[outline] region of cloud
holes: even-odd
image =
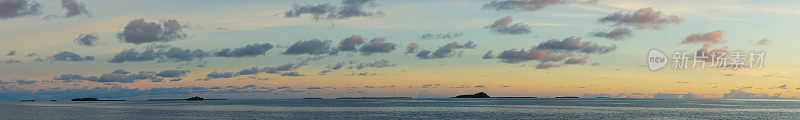
[[[761,39],[759,40],[754,44],[759,45],[766,46],[771,44],[773,42],[769,39],[763,38],[765,39]]]
[[[308,89],[323,89],[319,87],[308,87],[310,88],[305,88]]]
[[[497,11],[522,11],[533,12],[541,9],[547,6],[551,5],[562,4],[566,3],[565,1],[561,0],[504,0],[502,1],[493,1],[489,3],[484,4],[482,7],[484,9],[493,9]]]
[[[8,59],[2,62],[8,64],[13,63],[20,63],[20,60],[14,59]]]
[[[38,82],[38,81],[29,80],[23,79],[19,79],[15,80],[12,80],[18,84],[16,85],[25,85],[34,84]]]
[[[0,13],[0,19],[7,19],[26,16],[32,16],[41,15],[42,13],[42,5],[38,2],[30,0],[4,0],[0,1]]]
[[[363,7],[367,4],[370,4],[370,6],[377,6],[376,0],[342,0],[342,6],[336,6],[329,4],[305,5],[294,5],[292,9],[284,13],[284,17],[297,17],[304,14],[309,14],[313,15],[313,20],[334,19],[345,19],[353,17],[372,17],[381,16],[385,14],[381,11],[365,11]]]
[[[585,64],[587,61],[589,57],[587,56],[583,56],[585,57],[580,57],[567,59],[564,63],[565,64]]]
[[[85,15],[90,16],[91,14],[84,4],[75,0],[61,0],[62,9],[63,8],[68,9],[66,15],[64,16],[68,18],[73,17],[79,15]]]
[[[340,62],[332,66],[330,66],[330,65],[325,68],[328,68],[332,70],[337,70],[342,68],[345,64],[344,62]]]
[[[78,54],[72,52],[66,51],[64,51],[55,55],[51,56],[52,59],[56,61],[73,61],[77,62],[84,61],[92,61],[94,60],[94,56],[86,56],[82,57]]]
[[[94,46],[98,43],[95,42],[98,41],[98,38],[96,33],[91,33],[89,34],[81,34],[76,38],[74,39],[75,43],[76,43],[82,46]]]
[[[606,33],[604,32],[598,32],[592,35],[595,37],[608,38],[608,39],[617,40],[622,40],[632,36],[632,30],[622,27],[617,27],[612,30]]]
[[[469,42],[462,44],[464,45],[457,43],[459,42],[452,42],[445,45],[439,48],[432,52],[427,50],[423,50],[419,52],[416,56],[421,59],[434,59],[445,58],[449,58],[454,56],[453,52],[457,49],[472,49],[478,46],[472,41],[467,41]]]
[[[535,66],[537,70],[538,69],[548,69],[554,67],[556,67],[561,66],[553,63],[545,62],[541,62]]]
[[[501,61],[501,62],[508,63],[516,63],[528,61],[533,60],[543,60],[556,55],[551,55],[554,54],[563,54],[565,53],[560,53],[552,52],[549,50],[537,50],[532,48],[532,49],[525,51],[527,50],[521,49],[514,49],[506,50],[498,54],[497,58],[502,60]]]
[[[231,78],[237,76],[232,72],[215,72],[217,71],[210,73],[206,75],[206,77],[211,78]]]
[[[254,67],[250,68],[244,69],[236,73],[238,75],[248,75],[259,74],[257,73],[262,72],[262,70],[261,70],[257,67]]]
[[[297,77],[301,76],[305,76],[307,75],[303,75],[293,71],[291,72],[282,73],[281,76],[293,76]]]
[[[166,77],[180,77],[185,76],[191,71],[187,70],[165,70],[160,72],[155,76]]]
[[[9,52],[6,56],[12,56],[16,55],[16,51],[13,50]]]
[[[482,57],[482,59],[494,59],[495,55],[493,54],[493,50],[490,50],[486,52]]]
[[[149,43],[158,42],[167,42],[178,39],[185,39],[188,35],[181,30],[185,27],[180,25],[177,20],[172,19],[164,20],[159,23],[153,22],[147,22],[143,19],[134,19],[125,26],[123,31],[117,34],[117,38],[123,42],[137,44]]]
[[[292,55],[305,54],[316,55],[328,53],[330,48],[330,41],[329,40],[323,41],[316,39],[311,39],[313,40],[303,41],[299,41],[290,46],[286,51],[281,54],[288,55]]]
[[[150,79],[153,80],[157,79],[156,77],[156,73],[154,72],[149,72],[141,71],[137,73],[132,73],[125,71],[121,69],[118,69],[111,73],[105,73],[98,77],[99,76],[92,76],[86,77],[76,74],[63,74],[56,76],[53,77],[53,80],[61,80],[65,82],[71,82],[77,80],[84,80],[98,82],[111,82],[128,83],[132,83],[136,80]]]
[[[569,37],[562,40],[560,40],[552,39],[541,43],[536,46],[537,51],[538,50],[544,50],[567,51],[578,51],[584,53],[590,53],[603,54],[616,50],[617,47],[615,45],[607,46],[599,46],[598,44],[591,42],[581,42],[581,38],[580,37],[576,37],[572,36],[574,37]]]
[[[170,47],[164,46],[162,47],[148,47],[144,52],[139,52],[134,49],[130,49],[124,50],[113,57],[109,62],[110,63],[138,62],[159,60],[160,61],[192,61],[197,59],[201,59],[207,57],[210,53],[204,51],[200,49],[191,50],[189,49],[185,49],[178,47]]]
[[[364,38],[360,35],[353,35],[350,37],[346,38],[341,41],[339,45],[338,50],[343,51],[355,51],[357,46],[358,46],[364,43]]]
[[[668,15],[664,15],[659,11],[655,11],[649,7],[647,8],[642,8],[633,13],[620,11],[611,14],[605,17],[598,19],[598,22],[603,23],[613,23],[616,25],[626,25],[635,27],[638,29],[656,29],[654,30],[662,29],[662,25],[674,24],[678,24],[684,20],[677,16],[672,15],[666,16]]]
[[[374,53],[387,53],[392,51],[395,50],[397,45],[393,43],[384,42],[387,40],[384,38],[374,38],[369,42],[362,46],[359,50],[363,55],[370,55]]]
[[[693,44],[704,43],[715,44],[724,42],[726,42],[721,39],[722,37],[722,31],[721,30],[717,30],[707,33],[695,33],[688,36],[682,41],[681,40],[680,44]]]
[[[357,65],[356,64],[356,69],[362,69],[368,67],[379,68],[390,67],[394,67],[395,65],[396,64],[392,64],[387,60],[384,59],[382,60],[375,61],[371,63],[361,63]]]
[[[531,32],[531,28],[529,25],[520,23],[512,23],[513,19],[509,16],[505,17],[497,20],[492,24],[485,26],[484,29],[488,29],[493,32],[500,34],[508,34],[512,35],[527,34]]]
[[[407,49],[406,53],[413,53],[417,52],[418,44],[416,43],[412,43],[414,42],[410,43],[407,45],[406,51]]]
[[[728,47],[727,46],[723,46],[719,48],[713,49],[712,48],[712,44],[708,43],[705,43],[701,48],[697,50],[695,56],[699,57],[695,59],[705,59],[705,61],[710,62],[715,59],[711,59],[714,58],[716,59],[717,57],[724,58],[727,56],[728,50],[727,51]],[[704,56],[707,58],[703,58],[699,56]]]
[[[723,98],[726,99],[764,99],[779,98],[780,94],[776,94],[772,96],[771,96],[767,94],[761,94],[751,93],[744,91],[741,90],[743,89],[731,89],[730,92],[726,93],[723,94]]]
[[[263,55],[269,50],[274,47],[272,46],[274,45],[267,43],[262,44],[257,43],[253,44],[247,45],[245,47],[237,48],[236,48],[232,50],[230,48],[226,48],[219,51],[215,53],[216,56],[223,57],[249,57]]]
[[[460,37],[464,35],[464,33],[462,32],[456,32],[451,35],[450,33],[436,34],[428,33],[424,34],[419,38],[422,39],[447,39]]]

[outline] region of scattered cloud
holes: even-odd
[[[76,38],[74,39],[75,43],[76,43],[82,46],[94,46],[96,45],[98,40],[99,40],[96,33],[91,33],[87,34],[81,34]]]
[[[772,42],[770,39],[764,38],[759,40],[754,44],[759,45],[766,46],[771,44]]]
[[[299,41],[290,46],[286,51],[281,54],[288,55],[294,55],[305,54],[316,55],[328,53],[330,49],[330,45],[331,41],[327,40],[326,41],[322,41],[317,39],[311,39],[313,40],[303,41]]]
[[[61,2],[62,8],[67,9],[67,12],[65,16],[66,17],[68,18],[80,15],[92,16],[90,12],[82,2],[79,2],[75,0],[61,0]]]
[[[298,5],[294,5],[292,9],[284,13],[284,17],[297,17],[304,14],[308,14],[313,15],[313,20],[332,20],[345,19],[353,17],[374,17],[383,16],[385,12],[379,11],[365,11],[364,6],[375,7],[379,4],[373,0],[342,0],[342,6],[337,6],[329,4],[324,4]]]
[[[185,76],[191,71],[187,70],[165,70],[163,71],[162,71],[156,74],[156,76],[165,77],[180,77]]]
[[[78,54],[72,52],[66,51],[64,51],[55,55],[51,56],[52,59],[56,61],[72,61],[76,62],[87,61],[92,61],[94,60],[94,56],[86,56],[82,57]]]
[[[742,90],[743,89],[731,89],[730,92],[726,93],[723,94],[723,98],[728,99],[765,99],[780,98],[780,94],[771,95],[765,94],[750,93]]]
[[[34,16],[41,15],[42,13],[42,5],[38,2],[31,0],[2,0],[4,1],[0,1],[0,13],[0,19],[7,19],[26,16]]]
[[[393,43],[385,42],[387,40],[384,38],[374,38],[369,42],[363,45],[359,50],[363,55],[370,55],[374,53],[387,53],[392,51],[395,50],[397,45]]]
[[[527,34],[531,32],[531,28],[529,25],[520,23],[511,23],[513,22],[513,18],[511,16],[507,16],[505,17],[497,20],[492,24],[485,26],[484,29],[488,29],[493,32],[500,34],[507,34],[514,35]]]
[[[495,57],[494,52],[493,54],[493,50],[490,50],[486,52],[482,57],[482,59],[494,59]]]
[[[418,44],[413,42],[411,44],[410,42],[407,46],[406,51],[407,49],[406,53],[415,53],[417,52]]]
[[[455,56],[454,52],[458,49],[473,49],[477,47],[477,43],[476,45],[473,41],[468,41],[462,45],[457,42],[452,42],[445,45],[439,48],[432,52],[427,50],[423,50],[419,52],[416,56],[421,59],[430,59],[449,58]]]
[[[343,51],[355,51],[357,46],[358,46],[364,43],[364,38],[360,35],[353,35],[350,37],[348,37],[342,40],[339,45],[338,50]]]
[[[632,30],[622,27],[617,27],[612,30],[608,32],[598,32],[593,34],[594,37],[598,37],[610,39],[615,40],[622,40],[632,36]]]
[[[273,46],[273,45],[268,43],[258,44],[260,43],[256,43],[254,44],[246,45],[246,46],[239,48],[232,49],[228,48],[225,48],[215,53],[214,54],[219,57],[249,57],[263,55],[269,50],[274,47]]]
[[[462,32],[458,32],[450,34],[452,33],[435,34],[429,33],[424,34],[419,38],[422,39],[447,39],[460,37],[464,35],[464,33]]]
[[[163,20],[159,23],[153,22],[147,22],[143,19],[139,19],[135,19],[131,21],[125,26],[123,31],[117,34],[118,39],[123,42],[137,44],[149,43],[160,42],[167,42],[172,41],[178,39],[183,39],[189,36],[185,33],[183,31],[184,26],[180,25],[176,19]]]
[[[716,30],[708,33],[695,33],[688,36],[682,41],[681,40],[680,44],[695,44],[702,43],[715,44],[724,42],[726,42],[722,40],[722,31],[720,30]]]
[[[13,50],[9,52],[6,56],[12,56],[16,55],[16,51]]]
[[[671,15],[662,15],[661,11],[656,11],[649,7],[647,8],[642,8],[632,13],[630,12],[619,11],[611,14],[605,17],[598,19],[598,22],[603,23],[612,23],[616,25],[625,25],[632,26],[638,29],[656,29],[654,30],[662,29],[664,25],[673,24],[677,24],[682,23],[683,19],[677,16]]]

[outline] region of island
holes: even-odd
[[[71,100],[72,101],[127,101],[125,100],[102,100],[95,98],[76,98]]]
[[[192,97],[184,99],[151,99],[146,101],[184,101],[182,100],[189,101],[195,101],[212,100],[228,100],[226,99],[207,99],[197,96],[193,96],[195,97]]]
[[[557,98],[580,98],[578,97],[554,97]]]
[[[481,92],[471,95],[459,95],[455,97],[452,98],[489,98],[491,97],[487,94],[483,92]]]

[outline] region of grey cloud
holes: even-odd
[[[75,43],[76,43],[83,46],[94,46],[98,43],[95,43],[99,40],[96,33],[92,33],[88,34],[81,34],[76,38],[74,39]]]
[[[84,61],[92,61],[94,60],[94,56],[86,56],[82,57],[78,54],[72,52],[66,51],[64,51],[62,52],[52,56],[53,60],[58,61],[77,61],[75,62]]]
[[[217,71],[210,73],[206,75],[206,77],[211,78],[231,78],[235,76],[236,75],[232,72],[215,72]]]
[[[32,16],[41,15],[42,13],[42,5],[38,2],[30,0],[2,0],[4,1],[0,1],[0,20],[26,16]]]
[[[66,13],[65,17],[70,18],[68,17],[73,17],[79,15],[85,15],[89,16],[91,15],[89,11],[84,4],[75,0],[61,0],[62,8],[67,9],[67,13]]]
[[[342,68],[345,64],[344,62],[340,62],[332,66],[328,66],[325,68],[328,68],[332,70],[337,70]]]
[[[373,0],[343,0],[342,3],[343,6],[336,6],[329,4],[307,5],[294,5],[292,9],[284,13],[284,17],[297,17],[304,14],[309,14],[313,15],[313,20],[334,19],[345,19],[353,17],[370,17],[381,16],[385,14],[381,11],[365,11],[364,8],[365,5],[370,4],[370,6],[377,6],[377,3]]]
[[[568,51],[579,51],[583,53],[590,53],[603,54],[616,50],[617,47],[615,45],[607,46],[599,46],[598,44],[591,42],[581,42],[581,38],[579,37],[569,37],[562,40],[560,40],[552,39],[541,43],[535,48],[538,50],[545,50]]]
[[[462,32],[455,32],[457,33],[450,34],[450,33],[436,34],[428,33],[424,34],[419,38],[422,39],[447,39],[460,37],[464,35],[464,33]]]
[[[343,39],[340,43],[338,49],[341,51],[352,51],[356,50],[356,47],[364,43],[364,39],[362,36],[358,35],[351,35],[353,36]]]
[[[6,56],[12,56],[16,55],[16,51],[13,50],[9,52]]]
[[[642,8],[633,13],[620,11],[611,14],[598,20],[601,23],[613,23],[616,25],[626,25],[635,27],[638,29],[657,29],[655,30],[662,29],[662,25],[674,24],[678,24],[684,20],[677,16],[672,15],[666,16],[668,15],[664,15],[659,11],[655,11],[649,7],[647,8]]]
[[[15,63],[20,63],[20,60],[14,59],[8,59],[4,61],[2,62],[4,63],[8,63],[6,64]]]
[[[247,57],[254,56],[263,55],[269,50],[274,47],[272,46],[274,45],[267,43],[262,44],[256,43],[255,44],[247,45],[244,47],[238,48],[231,50],[230,48],[226,48],[219,51],[214,54],[220,57]]]
[[[138,44],[158,42],[168,42],[173,40],[186,38],[188,35],[181,30],[185,27],[180,25],[177,20],[172,19],[168,20],[165,20],[160,23],[152,22],[147,22],[143,19],[134,19],[125,26],[123,31],[117,34],[117,38],[122,42]]]
[[[119,69],[111,73],[102,74],[100,77],[96,76],[84,77],[80,75],[74,74],[64,74],[57,76],[53,77],[53,80],[61,80],[65,82],[71,82],[77,80],[84,80],[98,82],[111,82],[128,83],[132,83],[136,80],[151,79],[156,79],[156,73],[154,72],[147,72],[141,71],[138,73],[130,73],[126,71]]]
[[[209,53],[202,50],[198,49],[193,50],[176,47],[165,48],[161,47],[159,48],[155,47],[151,47],[142,52],[139,52],[134,49],[130,49],[124,50],[113,57],[109,62],[110,63],[138,62],[147,61],[161,60],[182,61],[190,61],[207,57]]]
[[[393,43],[384,42],[387,40],[384,38],[374,38],[369,42],[362,46],[359,50],[363,55],[370,55],[374,53],[387,53],[392,51],[395,50],[397,45]]]
[[[300,74],[296,72],[293,71],[291,72],[282,73],[281,76],[296,76],[294,77],[302,76],[306,76],[301,74]]]
[[[472,49],[478,46],[474,43],[475,42],[469,41],[468,42],[462,45],[457,42],[452,42],[445,45],[439,48],[432,52],[427,50],[423,50],[418,53],[417,57],[421,59],[434,59],[445,58],[449,58],[454,56],[454,51],[458,49]]]
[[[286,51],[281,54],[290,55],[307,54],[316,55],[328,53],[330,48],[330,42],[332,41],[323,41],[316,39],[311,39],[313,40],[303,41],[299,41],[290,46]]]
[[[33,53],[29,53],[31,54],[27,54],[26,57],[30,57],[37,56],[39,54]]]
[[[165,77],[180,77],[185,76],[191,71],[187,70],[165,70],[163,71],[162,71],[156,74],[156,76]]]
[[[682,41],[681,40],[680,44],[696,44],[700,43],[715,44],[724,42],[726,42],[722,40],[722,31],[720,30],[716,30],[708,33],[695,33],[688,36]]]
[[[499,34],[507,34],[514,35],[527,34],[531,32],[531,28],[529,25],[520,23],[512,23],[514,19],[509,16],[505,17],[497,20],[492,24],[485,26],[484,29],[489,29],[489,30]]]
[[[629,28],[617,27],[610,31],[606,33],[607,32],[598,32],[592,35],[595,37],[608,38],[608,39],[617,40],[622,40],[632,36],[632,30],[628,29]]]
[[[368,67],[379,68],[390,67],[394,67],[395,65],[396,64],[392,64],[387,60],[380,60],[370,63],[361,63],[357,65],[356,66],[357,69],[362,69]]]
[[[34,84],[38,82],[38,81],[29,80],[23,79],[19,79],[15,80],[12,80],[18,84],[16,85],[25,85]]]
[[[112,74],[127,74],[131,73],[131,72],[123,70],[124,69],[118,69],[114,71],[113,70]]]
[[[261,70],[257,67],[254,67],[250,68],[244,69],[236,73],[238,75],[248,75],[259,74],[257,73],[262,72],[262,70]]]
[[[494,59],[495,55],[494,55],[492,50],[490,50],[486,52],[482,57],[482,59]]]

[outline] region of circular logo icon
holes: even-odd
[[[651,49],[648,54],[648,65],[650,70],[654,71],[659,70],[665,67],[666,65],[667,59],[666,55],[662,52],[656,49]]]

